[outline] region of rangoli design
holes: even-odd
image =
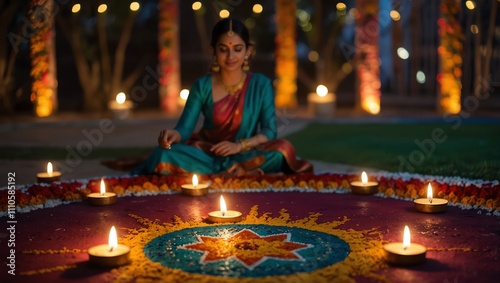
[[[224,260],[228,260],[234,258],[246,267],[251,270],[267,259],[272,258],[282,260],[294,260],[305,261],[303,257],[298,254],[297,251],[306,248],[311,247],[314,245],[291,242],[290,240],[291,234],[289,233],[266,236],[261,236],[249,229],[244,229],[229,237],[220,237],[198,236],[199,242],[182,246],[181,248],[203,252],[200,262],[202,264]]]
[[[193,227],[160,236],[145,245],[144,252],[151,261],[161,263],[163,266],[182,270],[189,273],[202,274],[225,277],[257,277],[293,274],[299,272],[308,272],[340,262],[348,256],[350,251],[349,245],[343,240],[333,235],[301,228],[260,224],[245,225],[239,224],[230,224],[205,227]]]
[[[271,217],[269,213],[259,214],[255,205],[240,223],[216,225],[198,221],[184,221],[178,217],[174,217],[174,221],[165,223],[131,214],[129,216],[136,219],[143,227],[128,229],[128,233],[119,241],[131,248],[130,256],[132,263],[111,270],[116,282],[198,282],[249,283],[258,281],[262,283],[291,282],[355,282],[354,277],[360,276],[378,281],[387,281],[384,277],[374,272],[387,267],[383,260],[381,236],[376,229],[366,230],[342,229],[343,224],[349,221],[346,217],[331,222],[318,222],[319,213],[315,213],[303,219],[291,220],[287,210],[281,210],[278,217]],[[77,268],[77,265],[63,265],[37,270],[23,271],[21,275],[35,275],[50,272]],[[86,251],[78,249],[65,249],[59,250],[43,250],[23,251],[32,254],[52,254],[81,253]]]

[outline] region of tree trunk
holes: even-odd
[[[473,56],[473,50],[472,45],[474,36],[468,31],[465,35],[464,55],[463,66],[463,95],[466,96],[471,95],[471,89],[473,80],[472,76],[473,72],[472,60]],[[469,28],[472,24],[474,17],[474,13],[470,13],[469,15],[466,15],[466,22],[465,26]]]
[[[118,92],[127,90],[122,84],[123,71],[126,54],[126,50],[132,31],[134,21],[136,16],[136,12],[131,12],[128,16],[121,34],[115,53],[113,72],[111,87],[107,97],[108,101],[109,100],[113,99]]]
[[[361,56],[361,61],[357,68],[358,82],[359,91],[358,95],[361,109],[371,114],[378,114],[380,111],[380,100],[379,53],[378,46],[379,24],[377,15],[378,13],[378,0],[356,0],[356,6],[360,14],[356,24],[356,37],[355,44],[358,57]]]
[[[317,52],[319,56],[319,58],[315,63],[316,82],[319,84],[327,85],[327,79],[328,77],[326,73],[328,61],[326,59],[328,52],[332,52],[333,48],[329,50],[323,46],[323,24],[324,16],[323,1],[321,0],[315,0],[313,8],[314,14],[313,24],[313,28],[311,36],[311,49]]]
[[[15,110],[10,95],[14,85],[13,74],[15,58],[17,54],[14,50],[10,50],[8,46],[13,43],[9,41],[0,44],[0,106],[0,110],[11,113]],[[6,7],[0,6],[4,10],[0,14],[0,35],[3,38],[8,38],[8,33],[12,18],[13,18],[20,2],[12,0]]]
[[[123,80],[124,68],[124,64],[126,57],[126,49],[130,39],[136,12],[131,12],[127,17],[116,48],[113,61],[111,60],[108,46],[107,33],[105,23],[105,14],[101,14],[97,15],[97,29],[100,59],[94,58],[89,59],[85,57],[86,52],[84,49],[85,44],[80,35],[81,28],[77,22],[77,15],[72,14],[72,20],[69,22],[58,16],[59,25],[65,36],[67,37],[73,52],[78,75],[83,92],[84,101],[83,106],[84,111],[102,111],[106,108],[110,100],[113,100],[116,94],[121,91],[125,92],[129,90],[142,72],[146,64],[145,59]]]
[[[101,84],[102,77],[101,72],[101,63],[97,60],[92,62],[89,70],[89,75],[83,86],[82,84],[84,95],[84,111],[88,112],[92,112],[101,111],[106,108],[104,103],[108,101],[103,101],[105,96],[102,89]],[[79,63],[88,67],[88,63],[85,61]]]
[[[409,91],[412,97],[420,96],[419,89],[419,84],[416,79],[416,73],[420,70],[420,66],[421,54],[420,56],[421,46],[422,46],[420,33],[421,29],[421,5],[422,5],[420,1],[413,1],[411,5],[411,38],[410,61],[410,78],[409,83],[404,84],[410,87]],[[405,80],[408,78],[405,76]]]
[[[477,96],[482,97],[487,97],[491,82],[490,69],[490,63],[492,55],[492,47],[495,30],[496,28],[495,23],[497,11],[498,2],[493,0],[490,15],[489,25],[488,29],[487,40],[485,47],[484,58],[483,63],[483,68],[481,72],[481,81],[479,87],[479,92],[474,94]]]
[[[482,39],[482,32],[478,32],[475,36],[474,47],[474,75],[475,73],[474,80],[474,95],[478,96],[482,91],[482,67],[481,69],[482,63],[481,45]],[[482,31],[481,18],[481,11],[477,6],[474,10],[476,22],[476,26],[477,26],[479,31]]]
[[[178,0],[159,0],[158,8],[159,12],[158,40],[159,46],[159,52],[158,56],[159,64],[159,68],[158,72],[159,78],[159,87],[160,103],[161,109],[169,113],[173,113],[177,112],[177,99],[181,90],[180,73],[180,62],[178,26]]]
[[[456,114],[460,112],[461,108],[461,98],[462,54],[463,50],[462,45],[463,35],[459,24],[456,18],[461,5],[454,0],[442,0],[442,12],[441,19],[438,21],[439,25],[440,45],[438,49],[440,60],[440,74],[438,75],[439,87],[439,111],[451,114]]]
[[[108,45],[106,25],[106,13],[101,13],[97,15],[96,23],[97,29],[100,59],[101,64],[102,80],[102,88],[104,96],[101,99],[102,103],[105,104],[110,96],[112,82],[111,80],[113,71],[111,67],[111,62]]]
[[[297,100],[296,96],[297,88],[296,82],[297,74],[297,64],[296,43],[295,39],[296,31],[296,20],[295,16],[296,10],[296,0],[276,0],[276,18],[277,33],[275,38],[276,46],[276,53],[275,51],[276,61],[275,72],[277,77],[275,86],[276,90],[276,106],[279,108],[297,108]]]
[[[393,93],[394,96],[404,96],[404,88],[405,84],[404,79],[404,69],[403,60],[398,56],[397,49],[403,46],[402,33],[402,20],[393,22],[392,50],[393,66],[393,74],[391,77],[391,81]]]
[[[45,0],[41,1],[32,1],[30,7],[30,17],[31,26],[34,31],[33,35],[30,39],[30,56],[32,60],[32,67],[31,74],[33,78],[32,91],[33,99],[35,106],[35,114],[40,117],[44,117],[51,116],[57,109],[57,98],[56,87],[57,85],[55,71],[54,41],[53,16],[53,0]]]

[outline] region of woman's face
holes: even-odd
[[[215,47],[214,53],[216,58],[217,63],[221,66],[221,70],[230,71],[241,70],[244,61],[248,51],[246,47],[245,43],[240,36],[235,33],[230,36],[226,33],[221,35]]]

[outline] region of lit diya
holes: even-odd
[[[129,263],[129,257],[130,249],[127,245],[118,244],[116,230],[114,226],[112,226],[109,235],[108,244],[104,244],[92,247],[88,249],[89,259],[89,263],[96,266],[105,267],[114,267],[124,265]]]
[[[220,211],[213,211],[208,213],[208,221],[214,223],[215,223],[238,222],[242,220],[242,213],[238,211],[231,210],[227,210],[226,204],[222,195],[221,194],[220,201]]]
[[[53,171],[53,166],[51,162],[48,162],[47,167],[47,172],[45,172],[37,173],[37,181],[40,183],[50,183],[58,181],[60,181],[62,173],[58,171]]]
[[[363,195],[374,194],[378,192],[378,182],[372,181],[368,181],[368,177],[366,173],[366,172],[363,171],[361,177],[361,181],[354,181],[350,183],[351,190],[353,194]]]
[[[433,192],[431,184],[429,182],[427,192],[427,198],[422,198],[414,200],[415,208],[417,211],[427,213],[438,213],[445,212],[447,208],[448,201],[444,199],[438,198],[433,198]]]
[[[98,193],[92,193],[87,195],[87,200],[90,205],[101,206],[110,205],[116,203],[117,199],[117,197],[115,193],[110,192],[106,192],[105,185],[105,184],[102,178],[101,180],[100,187],[100,192]]]
[[[329,92],[327,87],[323,85],[318,85],[315,93],[309,93],[307,97],[308,103],[308,111],[316,116],[321,117],[325,117],[332,116],[334,112],[336,103],[336,97],[334,93]]]
[[[126,94],[122,92],[121,92],[116,95],[116,97],[114,101],[110,101],[108,105],[109,107],[113,112],[117,118],[124,119],[128,116],[130,111],[133,107],[133,103],[132,102],[127,100],[126,98]]]
[[[399,242],[394,243],[390,243],[383,246],[385,259],[387,262],[396,265],[416,265],[422,263],[426,260],[426,248],[419,244],[411,243],[410,238],[410,231],[407,225],[404,229],[403,243]]]
[[[181,190],[183,194],[193,196],[202,196],[207,194],[209,185],[207,184],[199,184],[198,178],[196,174],[194,174],[192,178],[192,184],[185,184],[181,185]]]

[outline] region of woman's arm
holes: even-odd
[[[256,138],[251,142],[258,142],[262,143],[267,141],[276,139],[277,135],[276,117],[275,108],[275,100],[274,91],[272,86],[270,80],[266,78],[263,82],[263,86],[260,91],[263,98],[262,102],[263,101],[259,116],[260,134],[264,136],[266,140],[261,139],[257,139],[257,136],[253,136]],[[259,144],[255,144],[256,147]]]
[[[257,88],[258,93],[255,95],[262,95],[262,100],[261,107],[259,111],[259,115],[258,122],[260,126],[260,133],[246,139],[243,139],[235,142],[225,141],[219,143],[213,146],[210,150],[217,155],[224,156],[245,152],[262,144],[268,141],[276,138],[276,119],[275,115],[274,92],[269,79],[264,77],[260,79],[259,77],[261,86]]]
[[[241,140],[238,142],[241,148],[240,151],[241,152],[247,151],[260,145],[277,137],[277,132],[275,110],[274,96],[274,92],[271,84],[269,79],[265,78],[266,79],[262,80],[263,86],[259,90],[263,98],[262,102],[262,106],[260,110],[259,117],[260,133],[257,134],[247,139]]]
[[[204,98],[203,89],[201,85],[202,80],[197,80],[193,85],[191,89],[183,111],[175,128],[174,128],[180,135],[180,142],[183,142],[190,138],[196,126],[202,109]]]

